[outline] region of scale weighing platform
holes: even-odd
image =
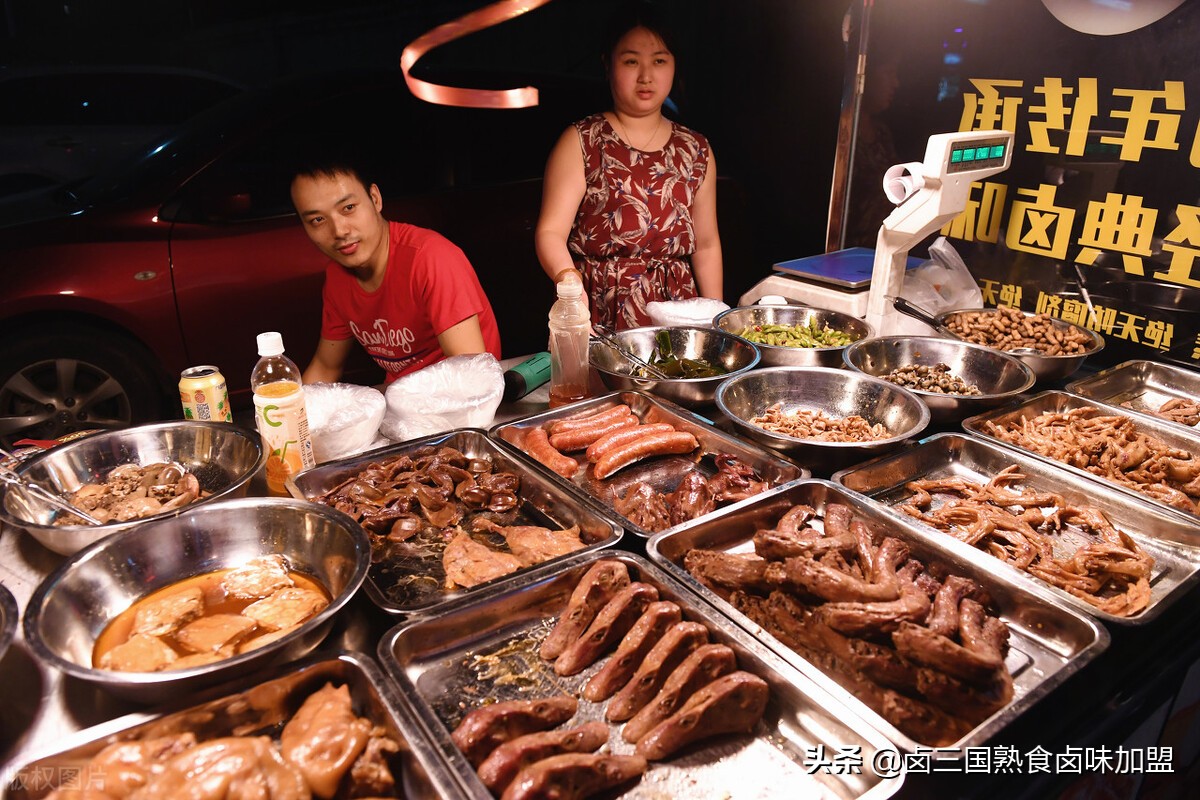
[[[896,206],[879,228],[875,249],[855,248],[774,264],[775,273],[757,284],[740,298],[739,305],[790,300],[863,318],[878,335],[888,335],[906,326],[892,301],[902,295],[906,273],[916,265],[908,253],[911,248],[965,210],[972,183],[1007,170],[1011,162],[1014,136],[1003,129],[935,134],[928,139],[924,161],[893,165],[886,172],[882,183],[886,195]]]
[[[805,305],[832,310],[862,318],[867,314],[868,297],[876,251],[865,247],[854,247],[833,252],[789,260],[773,265],[775,273],[752,287],[739,301],[739,305],[752,305],[764,297],[777,296]],[[908,269],[919,266],[924,260],[911,256],[908,260]]]

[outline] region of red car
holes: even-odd
[[[437,107],[412,99],[397,72],[306,76],[272,89],[246,92],[200,115],[132,161],[106,173],[44,194],[25,194],[0,201],[0,247],[4,287],[0,303],[0,441],[56,437],[72,430],[107,427],[180,415],[175,387],[181,370],[191,365],[216,364],[227,378],[235,403],[246,397],[258,332],[280,330],[289,355],[303,367],[313,352],[319,330],[323,258],[309,241],[292,212],[284,150],[327,141],[351,142],[369,164],[385,198],[387,216],[434,228],[462,247],[474,265],[497,313],[506,356],[545,349],[545,316],[554,296],[538,265],[531,237],[540,202],[540,175],[554,139],[566,125],[603,105],[603,86],[556,93],[543,87],[543,105],[532,109],[496,111]],[[347,381],[381,381],[382,374],[363,356]]]

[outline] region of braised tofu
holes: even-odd
[[[282,555],[274,554],[254,559],[226,574],[221,584],[228,597],[254,600],[268,597],[278,590],[293,586],[295,582],[289,577],[287,564]]]
[[[294,587],[278,590],[270,596],[246,607],[242,613],[267,631],[276,631],[295,626],[314,616],[327,606],[328,602],[322,594],[312,590]]]
[[[172,664],[178,657],[174,650],[157,637],[139,633],[132,636],[125,642],[111,649],[100,658],[99,666],[104,669],[133,672],[155,672]]]
[[[224,648],[231,648],[251,634],[257,626],[254,620],[244,616],[235,614],[215,614],[193,621],[176,632],[175,639],[179,645],[191,653],[215,653]]]
[[[144,602],[136,611],[133,626],[133,633],[154,636],[163,636],[174,632],[189,622],[201,616],[204,611],[203,591],[198,587],[194,586]]]

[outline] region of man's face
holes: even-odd
[[[296,176],[291,187],[292,200],[309,237],[319,250],[339,264],[363,276],[385,264],[387,256],[388,226],[381,213],[382,201],[378,188],[373,183],[368,190],[355,176],[344,173],[337,173],[333,176]]]

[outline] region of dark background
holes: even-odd
[[[731,302],[769,272],[771,263],[823,251],[845,55],[840,26],[849,0],[659,0],[679,39],[675,99],[680,120],[710,137],[721,175],[733,179],[732,197],[722,197],[722,230],[726,252],[726,299]],[[134,64],[192,68],[223,75],[254,86],[301,73],[360,67],[398,67],[402,48],[427,30],[488,4],[483,0],[343,0],[335,4],[305,0],[184,0],[168,3],[145,0],[4,0],[0,31],[0,69],[36,65]],[[602,89],[597,37],[610,5],[606,0],[557,0],[517,19],[434,50],[418,63],[415,72],[427,80],[487,86],[490,73],[532,73]],[[545,131],[546,153],[561,129],[574,120],[563,119],[557,128]],[[352,124],[370,125],[366,113]],[[491,77],[491,84],[504,88],[504,80]]]

